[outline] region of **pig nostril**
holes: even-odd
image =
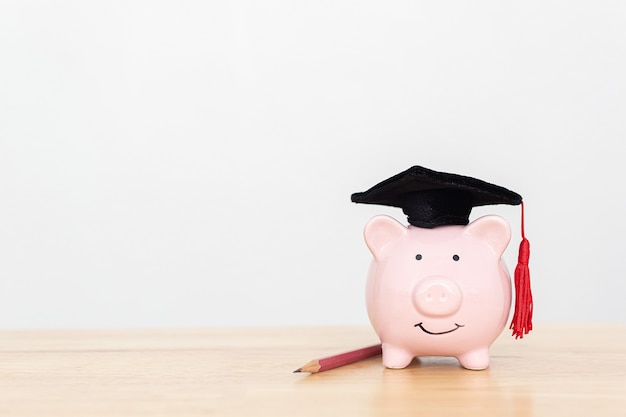
[[[432,295],[430,294],[432,293],[428,293],[426,296],[426,301],[431,302],[433,299]]]
[[[442,293],[439,298],[441,300],[439,301],[445,302],[447,299],[447,294],[443,293]]]

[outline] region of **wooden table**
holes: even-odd
[[[49,331],[0,331],[0,416],[400,416],[565,416],[569,417],[626,416],[626,327],[617,325],[537,325],[534,332],[517,342],[506,333],[492,346],[492,366],[486,371],[466,371],[452,358],[428,358],[414,362],[405,370],[386,370],[378,357],[318,374],[295,374],[291,372],[311,359],[377,343],[376,335],[367,327],[196,329]]]

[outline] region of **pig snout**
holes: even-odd
[[[462,302],[462,292],[458,285],[453,281],[444,277],[430,277],[422,280],[416,285],[413,291],[413,302],[416,309],[421,313],[427,316],[438,317],[448,316],[458,311]]]

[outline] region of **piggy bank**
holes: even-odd
[[[512,294],[510,275],[501,257],[511,238],[510,226],[505,219],[496,215],[487,215],[464,225],[445,225],[434,228],[424,228],[411,225],[405,226],[389,216],[379,215],[369,220],[364,231],[366,244],[373,256],[366,285],[366,302],[369,319],[382,344],[383,364],[389,368],[405,368],[416,356],[450,356],[456,358],[465,369],[479,370],[487,368],[490,360],[489,348],[505,327],[510,310]]]

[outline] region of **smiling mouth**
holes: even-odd
[[[421,322],[416,324],[415,323],[414,327],[418,327],[423,331],[428,334],[433,335],[438,335],[447,334],[455,331],[464,326],[456,323],[454,323],[456,327],[453,329],[441,332],[432,332],[423,327],[423,322]]]

